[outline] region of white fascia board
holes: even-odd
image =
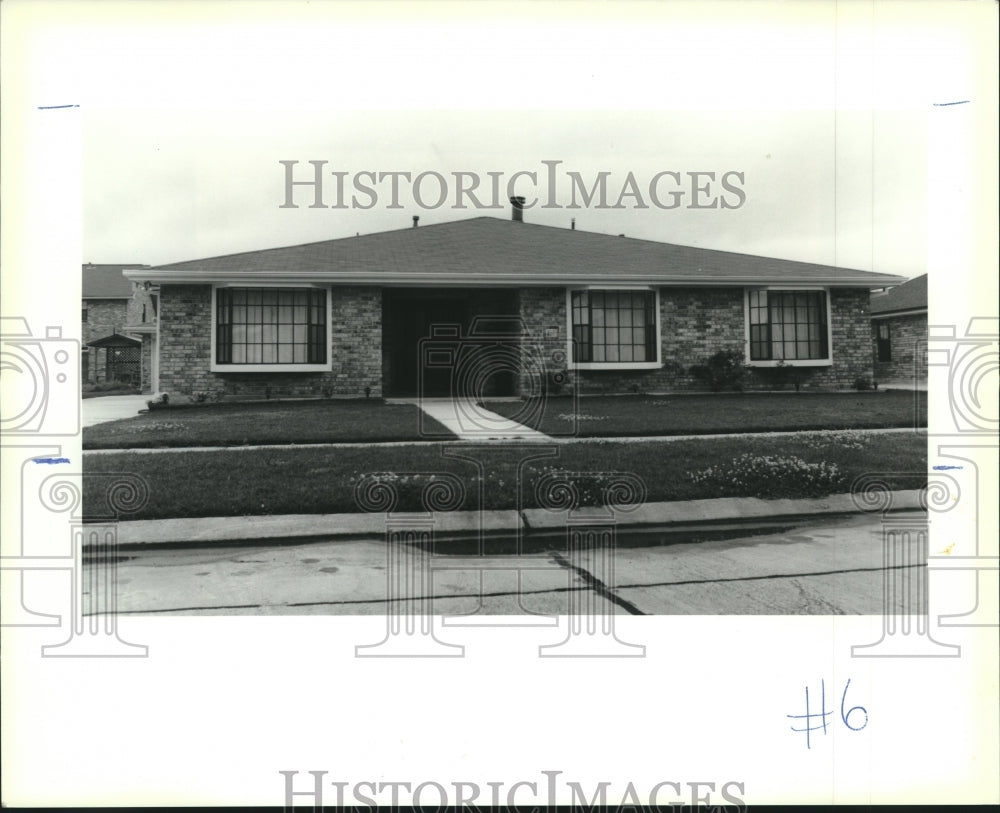
[[[869,289],[897,278],[881,275],[877,278],[840,276],[830,278],[718,276],[710,279],[668,274],[624,274],[606,278],[585,277],[575,273],[554,273],[502,272],[478,275],[462,273],[436,272],[432,274],[419,274],[399,272],[372,273],[368,272],[299,272],[255,275],[237,271],[232,272],[162,271],[146,269],[123,272],[127,279],[161,284],[229,285],[255,287],[271,285],[359,285],[383,287],[521,287],[606,286],[751,287],[779,286],[784,287],[844,287]]]
[[[913,309],[897,311],[875,313],[871,314],[871,319],[887,319],[901,316],[918,315],[927,315],[927,308],[917,308]]]

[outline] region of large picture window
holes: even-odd
[[[216,363],[231,365],[325,364],[327,360],[327,318],[326,291],[318,289],[274,288],[218,288],[216,294]]]
[[[824,360],[828,358],[828,336],[826,294],[822,291],[796,291],[750,290],[748,294],[750,354],[750,361],[763,361]]]
[[[572,335],[574,340],[574,363],[649,363],[657,361],[656,343],[655,296],[653,291],[576,290],[571,292]]]

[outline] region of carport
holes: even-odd
[[[512,289],[429,289],[400,288],[383,290],[383,392],[390,397],[507,396],[516,394],[520,327],[518,319],[518,292]]]
[[[121,334],[114,333],[108,336],[86,343],[90,351],[88,365],[88,371],[94,382],[112,382],[116,381],[139,387],[141,378],[141,341]]]

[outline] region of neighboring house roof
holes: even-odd
[[[885,292],[871,294],[870,309],[872,316],[890,315],[900,312],[927,311],[927,275],[925,274],[892,288]]]
[[[336,284],[531,286],[599,283],[712,285],[775,284],[815,284],[874,288],[897,283],[903,278],[897,276],[586,232],[488,217],[480,217],[453,222],[163,265],[125,273],[129,279],[159,283],[192,283],[227,282],[245,284],[276,279],[290,283],[332,283]]]
[[[126,268],[144,268],[149,266],[113,264],[83,264],[82,273],[82,299],[129,299],[132,294],[132,283],[122,275],[122,271]]]
[[[113,334],[85,343],[89,347],[108,347],[141,345],[141,340],[135,339],[121,334],[113,333]]]

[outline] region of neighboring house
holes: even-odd
[[[124,271],[130,281],[158,286],[160,297],[158,390],[174,395],[211,394],[221,397],[340,396],[400,396],[450,394],[456,385],[463,394],[528,395],[574,376],[581,393],[651,392],[706,389],[689,370],[719,351],[735,351],[754,369],[749,386],[769,388],[791,365],[807,387],[844,389],[873,374],[869,312],[870,290],[902,281],[896,276],[527,224],[515,199],[512,221],[487,217]]]
[[[925,274],[882,292],[873,293],[870,302],[872,325],[875,379],[880,383],[892,381],[926,383],[927,377],[927,348],[928,328],[927,305],[927,275]]]
[[[144,333],[155,333],[156,297],[143,284],[129,281],[122,275],[123,268],[143,268],[147,266],[129,266],[118,264],[88,264],[82,266],[82,357],[81,361],[82,381],[91,383],[120,381],[149,389],[153,356],[149,340],[142,338]]]

